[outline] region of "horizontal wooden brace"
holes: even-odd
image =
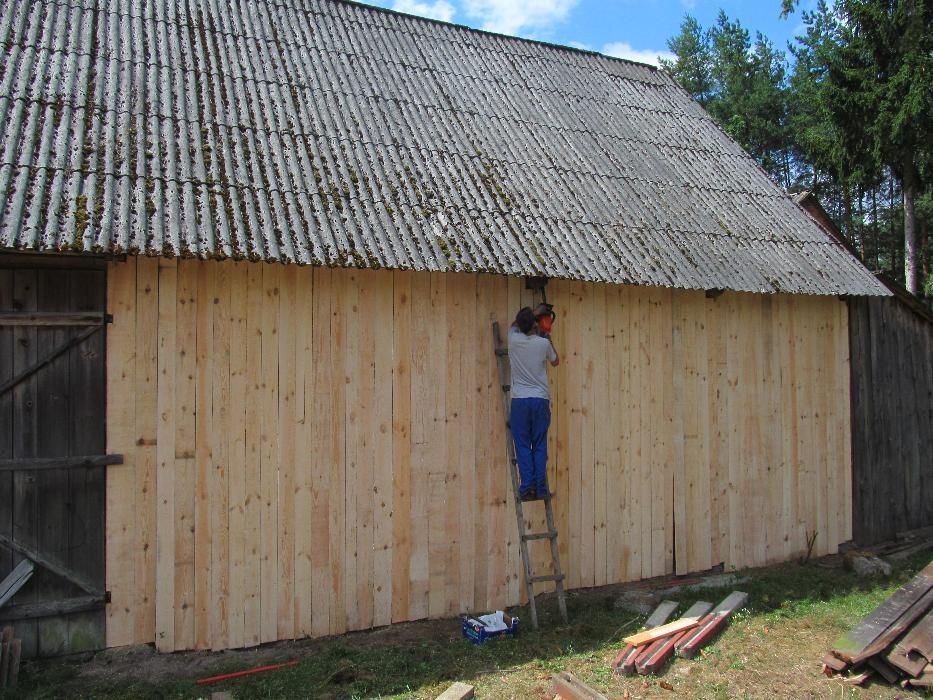
[[[112,321],[112,316],[101,312],[0,312],[0,326],[29,326],[33,327],[66,326],[76,327],[81,326],[101,326]]]
[[[45,458],[34,458],[0,459],[0,472],[11,471],[32,471],[39,470],[84,468],[124,464],[124,458],[122,454],[109,454],[107,455],[76,456]]]
[[[0,622],[6,623],[21,620],[52,617],[102,609],[106,606],[106,602],[104,596],[81,596],[59,600],[10,605],[0,609]]]

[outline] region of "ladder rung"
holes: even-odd
[[[527,534],[523,535],[524,540],[537,540],[553,538],[557,537],[558,533],[555,531],[544,532]]]
[[[537,576],[533,576],[530,578],[530,582],[535,583],[539,582],[554,581],[561,581],[565,578],[563,574],[553,574],[551,575]]]

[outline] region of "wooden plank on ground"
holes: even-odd
[[[635,667],[635,660],[639,653],[639,648],[628,643],[619,653],[610,665],[611,669],[626,675],[631,674]],[[676,609],[678,605],[677,601],[665,600],[658,605],[642,627],[640,631],[652,629],[666,622]]]
[[[830,676],[834,673],[841,673],[845,671],[849,668],[849,664],[831,653],[826,653],[822,659],[823,665],[823,671],[825,675]]]
[[[838,657],[851,663],[857,663],[856,659],[865,658],[865,653],[875,647],[876,643],[892,626],[896,624],[909,609],[926,595],[933,585],[933,561],[911,581],[898,590],[854,628],[844,635],[833,645],[832,652]],[[927,610],[920,610],[917,615],[923,614]]]
[[[728,619],[734,612],[744,606],[748,599],[748,594],[736,590],[729,595],[708,615],[704,619],[699,627],[683,638],[675,647],[675,652],[679,657],[691,658],[725,626]]]
[[[885,657],[888,662],[912,676],[917,677],[922,673],[926,665],[933,657],[933,610],[931,610],[918,622],[899,640]]]
[[[585,684],[572,674],[566,671],[562,671],[552,676],[551,693],[558,695],[564,700],[608,700],[606,696],[602,694]]]
[[[697,626],[700,621],[700,617],[695,616],[691,617],[683,617],[670,623],[626,637],[623,641],[634,646],[641,646],[650,643],[654,641]]]
[[[880,656],[875,656],[867,660],[867,665],[873,669],[889,683],[893,685],[899,681],[900,675],[896,669],[890,665]]]
[[[677,644],[681,642],[686,636],[691,634],[692,629],[688,629],[658,640],[642,648],[643,650],[632,662],[640,675],[652,674],[662,668],[673,655]],[[698,617],[702,619],[706,617],[712,607],[711,603],[704,601],[697,601],[685,612],[685,617]]]
[[[470,685],[460,682],[456,682],[448,688],[440,695],[435,700],[471,700],[474,696],[474,687]]]
[[[918,678],[909,679],[907,682],[910,687],[933,687],[933,664],[928,664]]]

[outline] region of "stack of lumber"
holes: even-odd
[[[14,638],[14,628],[6,626],[0,634],[0,691],[16,687],[19,673],[21,652],[21,640]]]
[[[666,622],[676,606],[670,601],[663,601],[649,618],[641,632],[625,638],[626,645],[610,665],[615,672],[629,675],[636,672],[642,675],[657,673],[675,655],[685,658],[692,658],[725,627],[732,613],[744,606],[748,597],[746,593],[734,591],[713,609],[711,603],[699,601],[689,608],[680,619],[670,622]]]
[[[933,580],[933,561],[910,582],[896,591],[854,628],[837,641],[823,659],[823,670],[826,675],[844,674],[844,682],[855,685],[863,685],[869,678],[879,677],[892,684],[898,683],[905,687],[933,687]]]

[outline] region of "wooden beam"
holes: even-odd
[[[456,682],[448,688],[440,695],[435,700],[471,700],[474,696],[474,687],[470,685],[460,682]]]
[[[0,608],[2,608],[23,586],[31,577],[34,571],[34,565],[32,561],[24,558],[0,584]]]
[[[708,615],[704,618],[701,625],[683,638],[675,647],[675,655],[686,658],[691,658],[725,626],[732,613],[744,606],[748,598],[747,593],[735,591],[728,596]]]
[[[12,378],[0,385],[0,396],[2,396],[28,378],[63,354],[81,343],[103,327],[101,326],[95,326],[86,330],[57,348],[47,355]]]
[[[101,597],[105,594],[83,576],[61,563],[48,558],[31,547],[20,542],[14,541],[8,534],[0,533],[0,544],[44,567],[53,573],[71,582],[92,596]]]
[[[34,603],[30,603],[7,606],[0,611],[0,622],[9,622],[32,619],[54,617],[101,609],[105,607],[106,603],[105,598],[100,596],[81,596],[72,598]]]
[[[103,312],[44,312],[33,311],[29,312],[0,312],[0,327],[27,326],[34,327],[38,326],[45,327],[76,327],[89,326],[100,327],[111,321],[112,317]]]
[[[86,468],[111,465],[119,465],[124,463],[124,458],[122,454],[111,454],[107,455],[76,456],[49,458],[32,458],[4,459],[0,460],[0,472],[11,471]]]
[[[893,593],[886,601],[879,606],[860,623],[837,641],[833,646],[832,651],[835,656],[853,664],[857,663],[856,659],[863,657],[865,651],[874,646],[877,641],[889,628],[900,620],[903,615],[933,587],[933,563],[931,563],[913,579]],[[923,609],[918,615],[927,612]]]
[[[888,662],[912,676],[920,676],[927,664],[929,659],[933,658],[933,610],[931,610],[903,637],[899,640],[885,657]]]
[[[606,696],[598,692],[585,684],[569,672],[563,671],[552,676],[552,682],[551,691],[552,695],[558,695],[564,700],[609,700]]]
[[[700,621],[700,617],[684,617],[670,623],[626,637],[623,641],[634,646],[641,646],[657,640],[697,626]]]
[[[612,670],[626,675],[632,674],[635,669],[635,661],[639,653],[638,648],[628,643],[610,665]],[[677,601],[665,600],[659,604],[643,626],[640,631],[652,629],[666,622],[676,609],[678,605]]]

